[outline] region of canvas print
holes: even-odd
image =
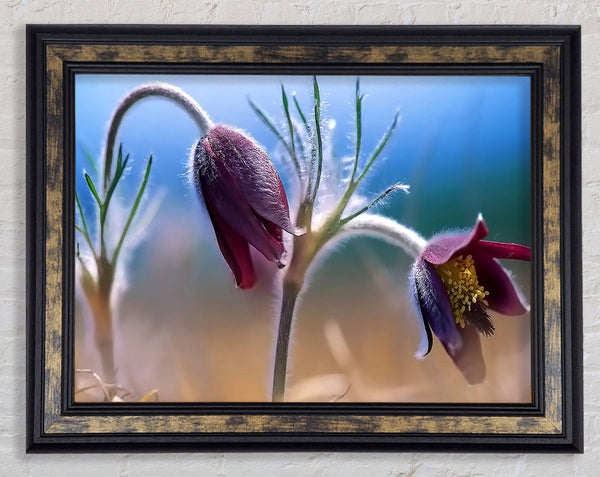
[[[153,75],[77,74],[75,80],[76,197],[75,202],[76,286],[74,336],[75,400],[81,402],[356,402],[531,403],[531,324],[529,300],[531,284],[531,101],[529,76]]]

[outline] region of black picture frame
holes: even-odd
[[[168,451],[301,451],[310,450],[554,452],[583,453],[582,384],[581,177],[580,26],[369,26],[319,27],[249,26],[27,25],[27,452]],[[298,72],[355,74],[368,68],[372,72],[428,74],[514,74],[530,76],[532,87],[532,402],[528,404],[427,404],[157,403],[75,403],[73,397],[73,356],[74,242],[74,166],[73,133],[74,73],[83,71],[108,72],[146,72],[150,71],[226,73]]]

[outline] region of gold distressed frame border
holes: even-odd
[[[360,433],[473,434],[557,436],[564,433],[561,321],[560,174],[561,140],[560,107],[561,49],[559,45],[469,46],[343,46],[201,45],[95,44],[57,43],[46,45],[45,54],[46,83],[45,202],[46,211],[45,264],[46,276],[43,309],[44,324],[42,386],[43,412],[42,434],[49,436],[96,434],[245,433],[287,432],[292,433]],[[543,243],[543,357],[545,376],[543,394],[543,415],[520,416],[400,415],[296,414],[240,415],[173,415],[69,415],[63,413],[61,392],[63,323],[63,270],[64,262],[63,197],[65,145],[63,141],[64,130],[64,64],[74,62],[85,62],[186,64],[269,63],[291,64],[300,61],[307,63],[372,64],[536,64],[543,64],[543,120],[542,143]]]

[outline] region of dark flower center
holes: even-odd
[[[488,313],[486,307],[479,301],[471,306],[470,312],[464,314],[465,320],[474,327],[482,334],[486,336],[492,336],[495,330],[492,319]]]

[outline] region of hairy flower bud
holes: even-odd
[[[285,266],[285,251],[282,234],[282,230],[295,234],[295,229],[290,220],[288,201],[281,180],[266,152],[244,132],[226,125],[216,125],[210,129],[205,137],[198,141],[193,155],[193,176],[197,191],[202,196],[212,223],[220,250],[233,273],[237,286],[241,288],[251,288],[257,280],[249,249],[250,244],[280,268]]]

